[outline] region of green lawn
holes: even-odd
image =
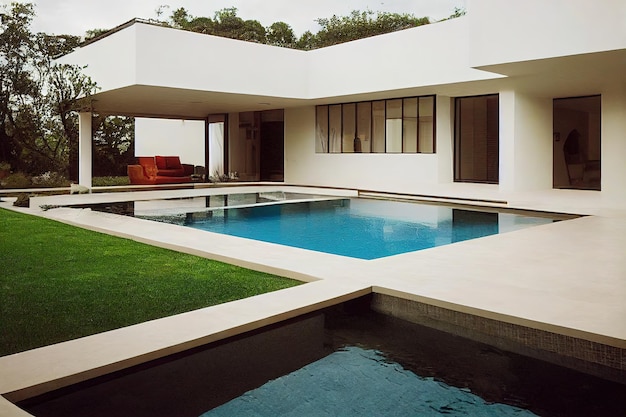
[[[0,209],[0,356],[204,307],[298,285],[300,282],[143,244],[129,240],[89,231],[38,217]]]

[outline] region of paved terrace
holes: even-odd
[[[215,234],[172,225],[90,211],[64,208],[42,211],[37,208],[41,204],[63,204],[69,200],[83,203],[135,198],[194,195],[220,192],[214,189],[139,192],[61,196],[31,199],[31,208],[23,211],[75,225],[309,282],[305,285],[186,313],[0,358],[0,393],[14,401],[260,327],[373,292],[402,297],[452,310],[600,343],[620,349],[626,348],[626,210],[608,207],[595,193],[566,192],[505,196],[479,185],[472,190],[440,190],[439,196],[456,198],[466,202],[470,195],[485,200],[486,205],[594,215],[396,256],[366,261]],[[354,191],[293,187],[290,191],[352,196]],[[15,416],[28,415],[0,397],[0,415]],[[232,192],[252,192],[256,187],[235,187]],[[262,188],[288,190],[287,185]],[[626,360],[622,354],[620,360],[623,373]]]

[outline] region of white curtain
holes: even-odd
[[[216,172],[220,175],[224,174],[223,152],[224,138],[224,122],[209,123],[209,176],[213,176]]]

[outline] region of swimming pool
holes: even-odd
[[[552,218],[531,216],[501,212],[492,212],[463,209],[449,206],[356,198],[322,200],[243,207],[223,208],[175,214],[162,214],[155,212],[147,215],[135,214],[135,216],[153,220],[177,223],[202,230],[333,254],[368,260],[415,251],[553,222]]]
[[[611,382],[545,362],[502,350],[495,347],[372,311],[366,297],[182,352],[141,364],[20,402],[19,406],[35,416],[44,417],[74,416],[197,417],[253,415],[258,416],[332,416],[367,415],[386,416],[409,415],[533,416],[554,417],[623,417],[623,384]],[[386,397],[378,401],[383,392]]]

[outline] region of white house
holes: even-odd
[[[622,0],[527,0],[513,3],[496,0],[470,0],[465,17],[311,51],[300,51],[204,35],[134,21],[62,58],[63,62],[87,65],[86,71],[102,88],[80,115],[80,184],[91,186],[91,112],[137,116],[136,155],[179,154],[184,161],[222,172],[236,171],[245,181],[270,181],[399,193],[485,199],[499,196],[566,193],[600,201],[603,207],[626,207],[626,3]]]

